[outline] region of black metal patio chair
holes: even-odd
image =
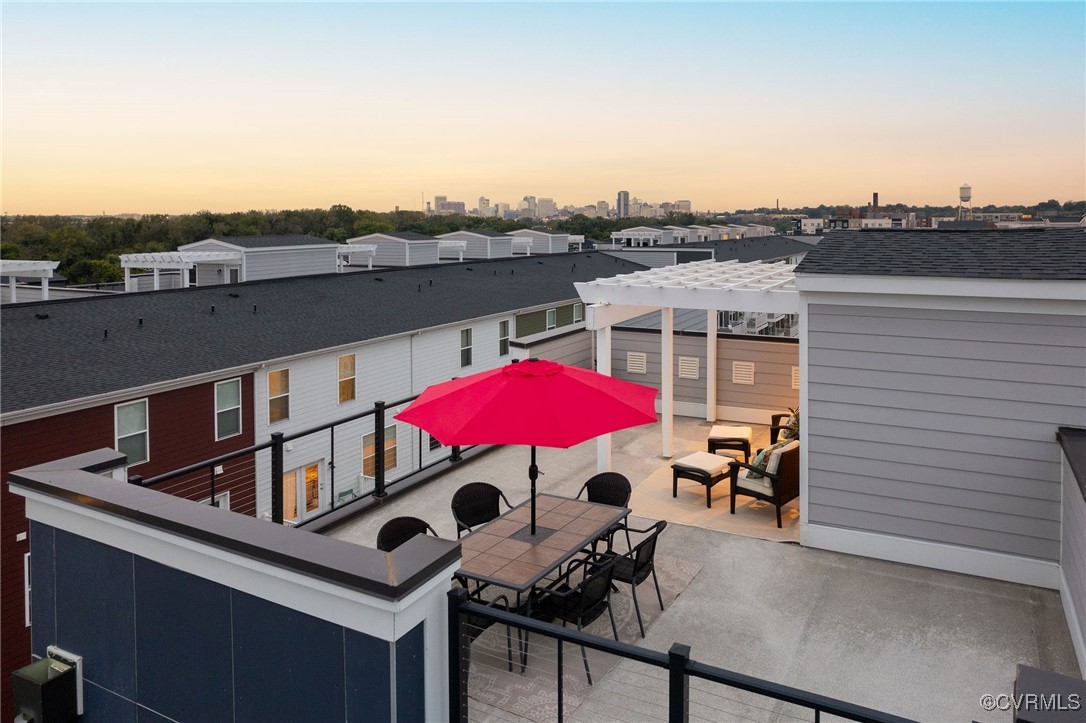
[[[593,476],[585,483],[577,494],[576,499],[580,499],[587,491],[587,501],[619,507],[627,507],[632,494],[632,487],[627,477],[617,472],[602,472]],[[597,543],[604,540],[610,544],[611,536],[623,525],[620,523],[615,525],[593,542],[591,550],[595,551]],[[627,532],[627,542],[629,545],[629,537]]]
[[[490,521],[500,516],[501,512],[499,501],[503,501],[507,508],[513,508],[501,490],[495,486],[484,482],[473,482],[462,486],[454,493],[451,503],[452,513],[457,526],[457,538],[459,539],[464,531],[469,531],[474,527]]]
[[[552,582],[545,588],[533,591],[531,602],[531,617],[561,620],[563,624],[572,623],[580,630],[595,621],[606,611],[609,615],[614,638],[618,641],[617,627],[610,603],[611,586],[615,565],[615,558],[591,553],[584,557],[573,561],[562,576]],[[581,653],[589,686],[592,681],[586,650],[581,645]],[[572,582],[578,571],[583,576],[577,583]]]
[[[377,549],[386,552],[390,552],[418,534],[430,533],[437,537],[437,533],[428,523],[421,519],[409,516],[401,516],[389,520],[383,524],[378,533],[376,544]]]
[[[614,581],[631,584],[631,591],[642,639],[646,636],[636,592],[637,587],[651,575],[654,583],[661,611],[665,610],[654,564],[655,553],[659,535],[668,525],[667,520],[660,520],[650,527],[643,529],[630,528],[623,524],[629,541],[629,532],[648,534],[626,553],[620,554],[609,549],[603,555],[615,559]]]

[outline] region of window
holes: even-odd
[[[338,391],[340,404],[356,399],[355,370],[356,358],[354,354],[346,354],[338,357]]]
[[[460,330],[460,367],[466,367],[472,365],[472,329],[468,328]]]
[[[269,424],[289,418],[289,369],[275,370],[268,373],[268,414]]]
[[[548,330],[555,329],[557,325],[557,309],[550,309],[546,311],[546,329]]]
[[[509,354],[509,331],[510,325],[508,320],[499,321],[499,356],[504,356]]]
[[[576,303],[573,307],[573,323],[579,323],[583,321],[584,317],[584,308],[582,303]]]
[[[370,477],[375,477],[375,457],[376,453],[375,442],[375,433],[364,434],[362,440],[362,452],[363,474]],[[397,466],[397,448],[396,425],[392,424],[386,427],[384,431],[385,471],[389,470]]]
[[[429,451],[435,451],[442,448],[443,446],[441,442],[431,435],[428,435],[429,439]]]
[[[149,461],[148,416],[147,400],[141,400],[136,402],[115,405],[115,425],[116,447],[117,451],[126,455],[128,465],[134,465]]]
[[[241,434],[241,379],[229,380],[215,384],[215,439],[219,440]]]

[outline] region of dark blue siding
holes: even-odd
[[[32,654],[44,658],[47,645],[56,644],[55,593],[55,561],[54,532],[53,528],[36,522],[30,522],[31,566]]]
[[[84,713],[78,720],[82,723],[136,723],[137,719],[136,703],[126,699],[96,685],[84,681]]]
[[[345,630],[347,721],[383,721],[392,719],[391,696],[391,645],[386,641],[351,630]]]
[[[426,693],[424,663],[424,623],[420,623],[396,642],[396,706],[398,723],[421,722],[425,720],[425,703]]]

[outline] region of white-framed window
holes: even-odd
[[[289,399],[289,369],[281,369],[268,372],[268,421],[272,423],[288,419],[290,414]]]
[[[242,432],[241,405],[241,379],[234,379],[215,384],[215,441],[238,435]]]
[[[127,465],[133,465],[143,463],[149,460],[149,439],[148,406],[147,399],[115,405],[115,449],[127,456]]]
[[[575,303],[573,307],[573,323],[581,323],[584,319],[584,308],[583,303]]]
[[[215,494],[214,506],[220,509],[226,510],[230,510],[230,491],[228,490]],[[209,504],[211,498],[204,498],[200,500],[200,504]]]
[[[375,477],[375,460],[376,450],[375,443],[376,433],[369,433],[362,436],[362,460],[363,474],[370,477]],[[398,462],[397,457],[397,445],[396,424],[385,426],[384,433],[385,462],[384,467],[386,472],[396,467]]]
[[[460,367],[466,367],[472,365],[472,328],[467,328],[460,331]]]
[[[546,312],[546,330],[551,330],[556,328],[557,324],[557,309],[548,309]]]
[[[505,356],[509,354],[509,340],[510,322],[507,320],[499,321],[499,337],[498,341],[499,345],[499,356]]]
[[[339,404],[355,400],[356,396],[356,354],[346,354],[338,357],[338,394]]]

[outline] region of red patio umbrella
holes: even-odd
[[[657,391],[653,388],[621,380],[592,371],[545,360],[531,359],[430,386],[395,418],[423,429],[445,445],[518,444],[531,446],[529,477],[531,484],[531,534],[535,534],[535,502],[537,477],[536,446],[567,448],[600,435],[657,421],[654,403]]]

